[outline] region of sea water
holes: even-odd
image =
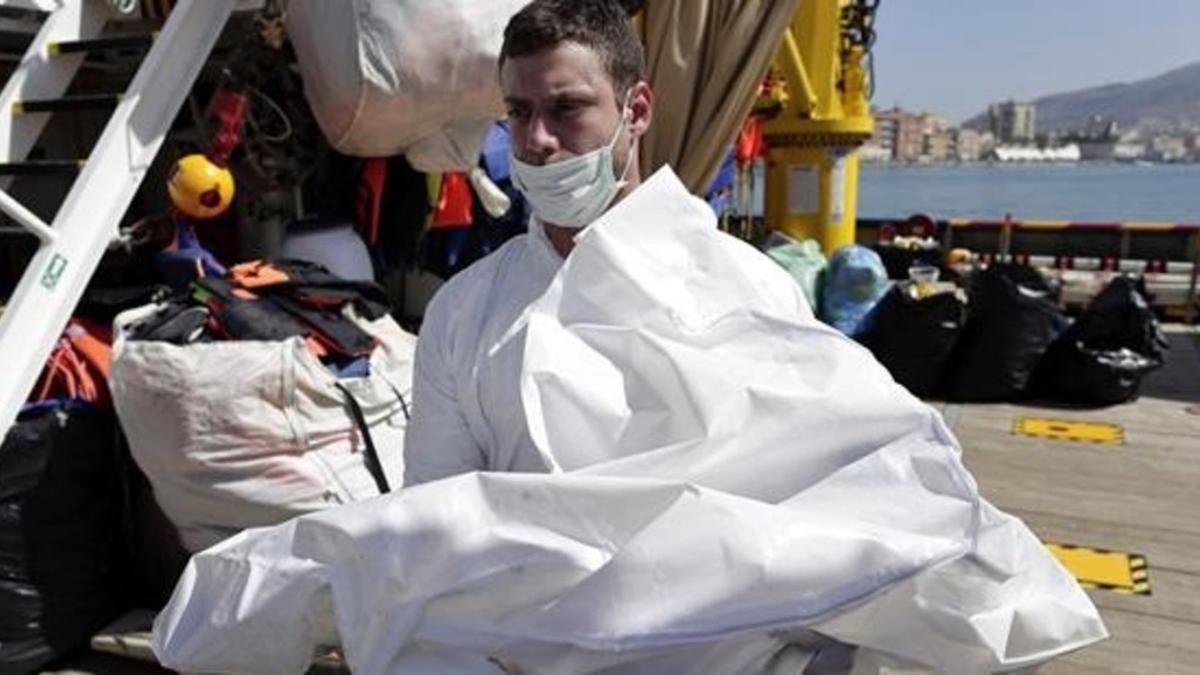
[[[859,218],[901,218],[916,213],[926,213],[937,219],[956,218],[999,220],[1007,214],[1018,220],[1042,219],[1109,222],[1118,221],[1160,221],[1180,223],[1200,223],[1200,164],[1128,164],[1106,163],[1053,164],[1002,164],[981,163],[946,165],[861,165],[858,212]]]

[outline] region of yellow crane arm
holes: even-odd
[[[774,63],[773,76],[786,82],[776,96],[776,113],[763,127],[768,146],[765,217],[768,228],[778,229],[798,239],[816,238],[827,253],[855,241],[858,165],[856,149],[873,134],[874,125],[868,104],[869,76],[863,61],[868,58],[872,34],[871,23],[879,0],[806,0],[801,3],[780,46]]]

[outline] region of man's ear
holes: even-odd
[[[646,133],[653,118],[654,94],[648,83],[640,79],[630,90],[629,105],[631,111],[630,126],[630,134],[637,139]]]

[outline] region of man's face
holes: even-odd
[[[623,121],[623,111],[618,100],[626,92],[615,92],[612,81],[596,54],[590,49],[573,42],[565,42],[554,48],[531,55],[506,59],[501,70],[500,77],[508,113],[513,152],[520,161],[535,165],[547,164],[591,152],[608,144]],[[623,129],[613,152],[619,166],[623,166],[629,154],[628,132]]]

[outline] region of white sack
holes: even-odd
[[[286,4],[286,28],[296,53],[309,105],[331,146],[343,153],[358,156],[387,156],[404,153],[419,171],[467,170],[477,163],[489,124],[504,114],[496,66],[506,23],[529,0],[289,0]]]
[[[364,439],[350,414],[345,395],[333,385],[338,382],[349,389],[360,404],[390,487],[399,487],[403,478],[402,448],[407,417],[397,392],[411,402],[411,364],[416,341],[389,317],[357,324],[378,339],[369,377],[338,379],[308,349],[303,340],[213,342],[179,346],[163,342],[130,340],[124,335],[131,324],[158,309],[149,305],[117,316],[110,380],[114,404],[136,461],[153,486],[156,500],[177,529],[184,547],[197,552],[248,527],[270,526],[302,514],[378,495],[379,491],[364,462]]]
[[[484,667],[493,658],[523,673],[792,672],[811,652],[792,653],[793,631],[806,626],[874,653],[960,674],[1026,666],[1105,637],[1105,629],[1089,599],[1022,524],[981,500],[942,418],[893,382],[866,350],[802,312],[788,311],[752,279],[784,272],[750,247],[728,247],[710,211],[667,171],[657,175],[586,231],[546,294],[507,338],[524,341],[523,399],[532,436],[556,474],[470,474],[411,488],[398,495],[305,517],[269,530],[250,532],[195,557],[155,626],[155,651],[169,667],[196,670],[299,672],[318,643],[340,641],[354,673],[433,673],[409,659],[451,657]]]

